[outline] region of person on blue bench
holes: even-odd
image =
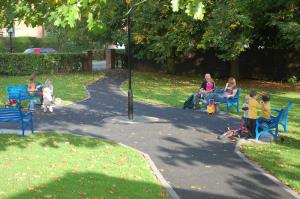
[[[198,92],[194,93],[194,109],[198,108],[200,99],[201,100],[204,100],[214,91],[215,87],[215,83],[213,79],[209,73],[206,73],[203,81]]]
[[[234,97],[236,94],[238,90],[237,85],[236,87],[236,82],[235,78],[231,77],[230,77],[227,82],[225,88],[215,92],[216,93],[212,93],[209,97],[210,99],[214,99],[215,102],[219,102],[224,103],[226,102],[226,98]]]
[[[260,104],[261,102],[261,107],[262,111],[258,120],[259,123],[270,123],[271,121],[271,106],[270,102],[271,96],[268,94],[265,93],[260,95],[261,100]]]
[[[40,102],[38,103],[42,104],[42,99],[43,101],[42,94],[43,96],[42,90],[42,86],[41,88],[40,84],[36,83],[36,79],[37,77],[35,73],[33,73],[30,77],[28,85],[28,90],[27,90],[30,95],[34,96],[38,96],[40,100]],[[31,100],[29,105],[29,109],[32,110],[34,110],[34,105],[35,107],[36,102],[35,100]]]

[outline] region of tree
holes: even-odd
[[[198,47],[205,49],[212,48],[216,50],[220,58],[232,61],[232,73],[237,75],[238,69],[237,59],[242,52],[250,48],[279,48],[299,50],[300,21],[299,8],[299,1],[293,0],[265,0],[263,1],[255,0],[190,0],[186,1],[178,0],[173,0],[172,3],[174,12],[183,9],[190,15],[199,20],[199,23],[204,24],[204,33],[198,42]],[[202,13],[201,17],[196,17],[198,13]],[[191,6],[197,9],[188,9]]]

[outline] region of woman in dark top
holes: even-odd
[[[236,95],[238,88],[237,90],[236,82],[235,78],[231,77],[230,77],[227,82],[225,87],[224,90],[221,91],[223,92],[213,93],[210,98],[214,99],[217,102],[222,102],[222,103],[226,102],[226,99],[229,98],[234,97]]]

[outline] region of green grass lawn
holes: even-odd
[[[98,72],[97,73],[91,74],[78,73],[72,74],[66,74],[46,75],[42,75],[38,76],[37,81],[43,84],[47,79],[51,79],[53,81],[54,89],[54,95],[59,98],[61,98],[64,102],[64,104],[69,104],[85,98],[87,97],[87,93],[84,87],[94,81],[104,77],[104,73]],[[27,85],[29,76],[0,76],[0,102],[5,103],[7,99],[7,93],[4,86],[10,85],[8,86],[17,85]]]
[[[40,133],[24,137],[4,134],[0,135],[0,169],[1,173],[0,184],[0,198],[14,199],[37,198],[91,198],[123,198],[146,198],[150,199],[163,198],[167,198],[165,192],[156,179],[144,158],[140,154],[133,150],[119,145],[106,142],[100,139],[73,135],[65,133]]]
[[[289,100],[293,102],[293,106],[289,114],[288,134],[283,134],[284,141],[271,144],[248,144],[243,146],[243,152],[251,159],[256,161],[274,175],[300,193],[300,107],[300,93],[297,89],[281,84],[274,84],[266,82],[248,81],[237,82],[238,86],[242,88],[240,102],[243,103],[244,96],[253,88],[259,92],[267,92],[272,95],[271,104],[272,108],[276,108],[280,109],[288,105]],[[182,107],[183,103],[189,95],[197,90],[201,81],[201,77],[193,76],[175,76],[158,73],[144,72],[134,72],[132,84],[133,89],[134,99],[149,103],[171,106]],[[238,114],[233,110],[231,116],[240,117],[243,113]],[[226,83],[221,80],[216,82],[218,86],[222,86]],[[127,89],[127,82],[122,85],[122,89],[126,91]]]

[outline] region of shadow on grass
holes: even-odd
[[[98,198],[96,199],[105,198],[132,198],[137,199],[141,198],[146,199],[153,199],[168,198],[164,189],[158,185],[151,183],[131,180],[109,176],[93,172],[88,172],[74,173],[70,172],[61,177],[57,177],[48,183],[36,186],[28,187],[26,191],[12,195],[5,198],[12,199],[39,198]],[[232,179],[228,182],[237,189],[236,190],[242,195],[236,196],[230,196],[223,194],[212,193],[199,190],[189,190],[180,188],[176,188],[175,191],[181,193],[185,198],[194,199],[204,198],[223,199],[234,199],[243,198],[245,195],[254,198],[264,198],[266,193],[262,191],[267,189],[262,187],[254,192],[251,188],[252,182],[246,178],[240,178],[232,175]],[[268,198],[280,198],[277,194],[271,191],[268,191]]]
[[[44,147],[59,148],[59,144],[62,143],[67,143],[74,146],[78,147],[82,147],[91,148],[100,147],[103,145],[114,145],[116,144],[112,143],[98,139],[94,139],[89,137],[75,136],[71,134],[65,133],[54,133],[50,132],[48,133],[40,133],[27,136],[23,137],[19,136],[19,135],[3,134],[0,135],[0,151],[4,151],[5,150],[9,147],[11,146],[15,146],[21,148],[25,148],[34,142],[39,144]]]
[[[164,189],[158,185],[150,183],[130,180],[123,178],[118,178],[94,172],[81,172],[77,173],[67,172],[61,177],[57,177],[53,179],[50,182],[36,186],[31,186],[27,187],[28,190],[8,197],[6,198],[13,199],[38,198],[107,198],[146,198],[150,199],[163,198],[167,198]]]

